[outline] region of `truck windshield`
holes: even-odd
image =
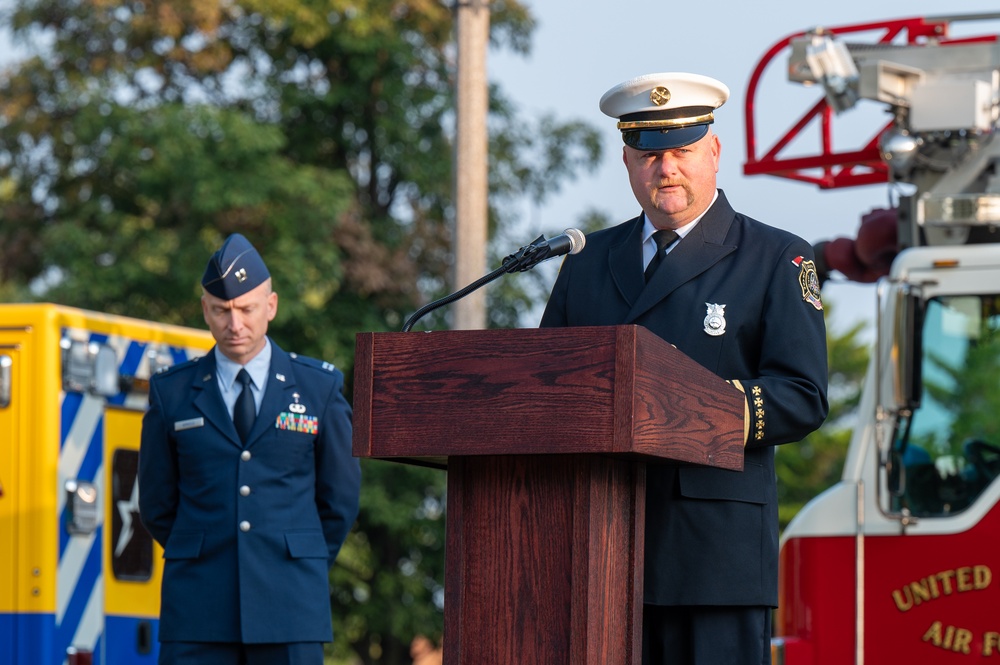
[[[906,507],[914,516],[946,516],[963,510],[971,505],[1000,472],[1000,314],[1000,295],[941,297],[928,301],[924,316],[921,366],[922,388],[920,403],[909,418],[903,420],[893,444],[902,460],[905,477],[903,492],[894,502],[896,511]]]

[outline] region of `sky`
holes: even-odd
[[[779,0],[720,0],[714,3],[655,0],[524,0],[537,20],[530,56],[523,57],[491,50],[487,60],[488,76],[528,115],[552,114],[561,121],[582,120],[601,130],[604,155],[599,170],[563,187],[541,206],[523,201],[530,239],[541,232],[550,237],[579,222],[582,213],[592,208],[604,211],[614,221],[630,219],[640,212],[627,181],[616,121],[602,114],[597,103],[607,89],[637,75],[658,72],[690,72],[711,76],[725,83],[732,93],[727,103],[716,112],[713,130],[720,136],[723,153],[718,182],[736,210],[766,223],[788,230],[813,243],[842,236],[853,238],[866,211],[890,206],[889,185],[822,190],[813,185],[766,175],[744,176],[745,149],[744,104],[751,73],[769,49],[787,36],[817,27],[839,27],[905,18],[1000,12],[997,0],[966,0],[950,3],[939,0],[909,0],[905,3],[852,0],[820,3]],[[820,92],[788,82],[784,75],[787,52],[781,53],[766,70],[755,101],[758,142],[768,147],[819,99]],[[864,323],[871,332],[875,311],[875,285],[831,281],[823,288],[823,298],[832,305],[831,329],[842,331],[856,323]],[[866,101],[835,119],[846,128],[845,134],[833,133],[838,148],[858,147],[890,119],[880,104]],[[1000,20],[979,21],[953,26],[952,35],[1000,34]],[[904,13],[885,8],[889,6],[906,6]]]
[[[887,184],[822,191],[815,186],[772,176],[744,176],[745,148],[744,106],[747,86],[754,68],[767,51],[785,37],[819,26],[839,27],[904,18],[978,14],[1000,11],[996,0],[962,0],[951,4],[937,0],[908,0],[906,12],[885,9],[889,2],[850,0],[823,3],[780,0],[719,0],[713,3],[658,0],[523,0],[537,20],[530,54],[526,57],[492,49],[487,60],[488,75],[527,116],[551,115],[562,121],[583,120],[600,131],[604,154],[598,170],[567,183],[539,206],[525,197],[521,216],[525,219],[525,244],[541,233],[549,238],[578,223],[585,211],[597,209],[615,221],[630,219],[640,211],[628,185],[616,121],[601,114],[597,103],[606,90],[627,79],[650,72],[693,72],[718,78],[731,89],[730,100],[716,112],[715,132],[723,142],[719,182],[736,210],[767,223],[793,232],[812,243],[841,236],[853,237],[865,212],[890,205],[891,193]],[[789,82],[783,76],[787,53],[781,53],[766,70],[755,101],[758,142],[767,148],[820,97],[818,92]],[[823,297],[832,307],[831,327],[841,330],[862,322],[870,332],[875,312],[875,285],[832,280],[824,286]],[[889,119],[878,103],[867,101],[837,117],[837,149],[857,147]],[[1000,33],[1000,20],[954,23],[953,35]],[[11,56],[10,42],[0,33],[0,63]],[[557,260],[536,267],[554,280]],[[13,0],[0,0],[0,11],[10,9]]]

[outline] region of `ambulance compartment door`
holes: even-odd
[[[138,488],[137,477],[139,446],[143,411],[109,406],[105,414],[105,461],[107,496],[105,511],[105,541],[104,545],[105,571],[106,654],[108,663],[122,662],[155,665],[158,652],[157,638],[160,586],[162,575],[162,550],[141,523],[138,510]]]
[[[15,382],[20,376],[18,370],[19,350],[16,346],[0,344],[0,439],[3,443],[0,447],[0,662],[16,662],[17,640],[15,626],[18,609],[17,570],[19,566],[17,554],[18,532],[18,512],[19,506],[16,481],[19,449],[17,443],[19,436],[18,410],[14,398]]]

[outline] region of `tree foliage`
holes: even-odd
[[[776,470],[778,478],[779,520],[781,527],[785,527],[802,507],[819,493],[835,484],[841,476],[860,397],[869,354],[868,345],[860,338],[865,323],[858,322],[843,333],[837,333],[828,327],[828,363],[830,380],[828,392],[830,412],[824,425],[801,442],[777,447],[776,452]],[[826,302],[825,315],[829,319],[833,304]]]
[[[282,347],[334,361],[351,377],[355,332],[397,329],[409,311],[457,286],[450,285],[455,56],[452,3],[429,0],[20,0],[3,20],[26,56],[0,75],[0,296],[10,300],[42,300],[202,328],[198,285],[207,257],[230,232],[243,232],[263,251],[280,297],[279,313],[269,332]],[[334,570],[337,657],[368,663],[407,663],[409,639],[419,633],[440,636],[445,473],[383,462],[365,462],[361,515]],[[490,231],[504,255],[519,220],[506,203],[525,194],[539,201],[582,169],[593,169],[600,154],[596,131],[580,123],[522,117],[495,85],[490,101]],[[527,53],[533,22],[527,9],[514,0],[491,1],[491,45]],[[539,294],[537,280],[507,279],[489,294],[493,325],[513,325]],[[445,325],[444,311],[426,325]]]
[[[323,341],[307,328],[326,331],[395,328],[419,302],[449,289],[454,54],[450,5],[434,0],[247,0],[243,2],[40,0],[19,3],[10,21],[18,37],[34,40],[34,54],[4,79],[0,115],[0,198],[3,284],[23,289],[30,284],[50,301],[79,295],[52,289],[63,282],[90,282],[94,272],[117,276],[122,268],[110,252],[83,253],[61,232],[73,225],[102,236],[126,214],[144,218],[152,241],[171,234],[184,239],[185,257],[170,253],[159,261],[171,267],[162,288],[185,295],[215,237],[238,229],[262,245],[294,228],[294,240],[311,245],[311,257],[289,254],[289,266],[317,264],[310,275],[291,271],[275,285],[303,305],[282,310],[276,327],[302,350],[347,360],[352,340]],[[491,106],[491,221],[495,235],[518,220],[503,213],[505,200],[528,193],[539,200],[581,169],[594,167],[599,153],[596,131],[578,123],[523,119],[493,86]],[[516,2],[493,2],[491,26],[495,44],[525,52],[533,23],[527,11]],[[198,312],[153,294],[149,314],[198,325]],[[73,304],[119,308],[129,301],[124,280],[104,277],[119,288]],[[276,212],[270,204],[274,190],[286,190],[286,204]],[[165,242],[163,252],[177,251],[178,243]],[[198,245],[191,229],[206,230]],[[40,233],[61,224],[60,234]]]
[[[947,414],[946,421],[950,421],[950,431],[945,441],[927,441],[928,450],[934,450],[944,445],[952,447],[951,453],[961,458],[963,443],[974,440],[1000,442],[1000,419],[995,418],[1000,409],[1000,387],[996,379],[1000,372],[1000,328],[998,324],[1000,309],[1000,298],[984,299],[977,330],[970,337],[968,346],[960,360],[948,359],[943,348],[930,348],[924,353],[927,357],[923,388],[930,402],[935,403]]]
[[[438,0],[19,0],[4,20],[27,55],[0,75],[0,296],[7,300],[42,300],[202,328],[198,284],[208,256],[231,232],[243,232],[262,250],[280,296],[279,314],[270,333],[282,347],[334,361],[351,377],[355,332],[398,329],[409,311],[462,285],[448,284],[451,265],[454,97],[453,3]],[[407,664],[409,640],[417,633],[439,638],[442,626],[445,472],[386,462],[364,461],[361,516],[332,572],[337,661]],[[597,131],[577,121],[523,117],[495,84],[490,88],[490,262],[496,266],[505,254],[546,229],[521,230],[513,201],[541,202],[578,173],[595,167],[600,155]],[[794,510],[834,476],[846,444],[845,430],[825,428],[804,443],[778,451],[783,512]],[[516,327],[545,296],[540,274],[524,272],[494,283],[487,295],[492,326]],[[856,402],[856,381],[864,364],[854,331],[830,341],[834,405],[829,423],[839,425]],[[533,23],[529,11],[517,0],[490,1],[492,47],[528,53]],[[422,325],[446,326],[448,311],[439,311]],[[596,211],[582,222],[587,230],[607,223]]]
[[[344,617],[334,648],[339,656],[346,659],[350,651],[366,663],[409,663],[409,643],[414,636],[425,635],[440,641],[443,629],[443,595],[445,530],[443,470],[405,466],[395,462],[363,460],[363,474],[366,484],[362,497],[363,528],[353,531],[334,571],[334,615]]]

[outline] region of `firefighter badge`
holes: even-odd
[[[726,325],[726,321],[724,317],[724,310],[727,305],[719,304],[706,303],[707,309],[707,314],[704,320],[704,331],[711,336],[720,336],[725,333]]]
[[[795,265],[800,268],[798,278],[803,300],[811,305],[816,309],[822,311],[823,307],[821,296],[820,284],[815,264],[812,260],[804,260],[804,257],[798,256],[791,262]]]

